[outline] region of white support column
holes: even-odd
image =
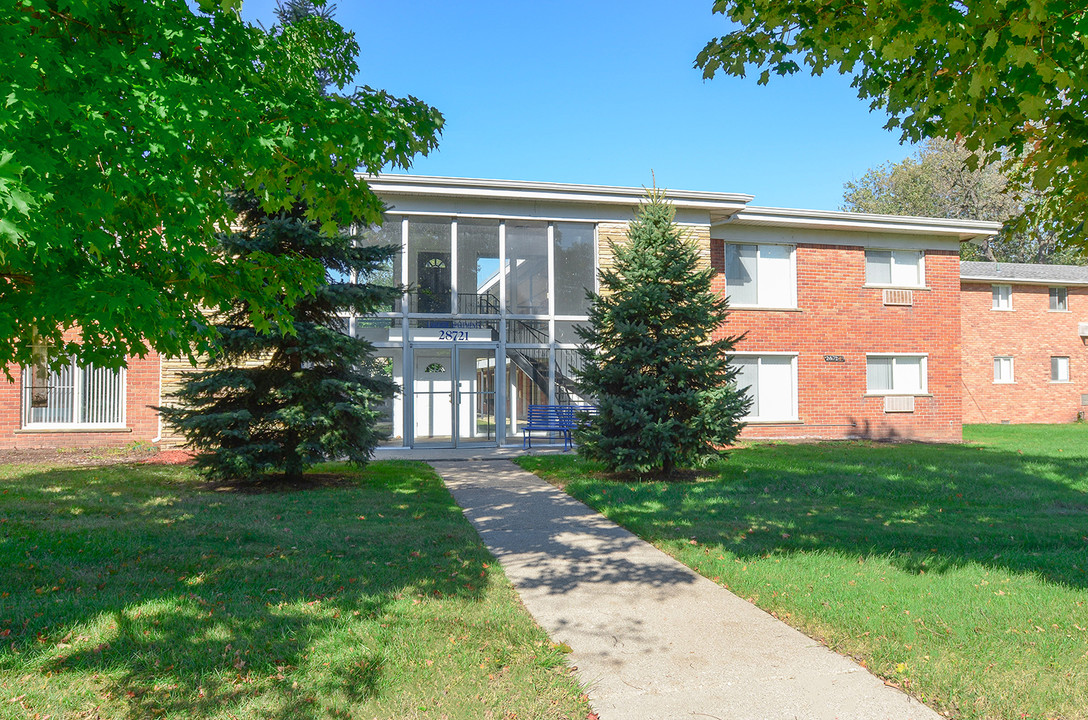
[[[402,354],[403,380],[401,397],[403,425],[403,445],[411,448],[414,444],[414,369],[410,339],[411,335],[408,316],[409,310],[409,296],[406,290],[402,295]],[[401,237],[401,284],[407,289],[409,275],[408,256],[409,221],[407,215],[402,218]]]
[[[455,217],[451,222],[451,259],[450,264],[452,304],[452,314],[459,314],[458,277],[458,224]]]
[[[555,338],[555,275],[554,271],[555,263],[555,224],[549,221],[547,229],[548,296],[548,337],[549,341],[548,354],[548,402],[552,405],[556,405]]]
[[[496,422],[499,427],[498,435],[501,443],[505,441],[507,411],[516,397],[516,391],[509,385],[506,372],[507,358],[506,341],[507,343],[506,296],[507,289],[506,254],[506,220],[500,220],[499,225],[499,341],[497,353],[497,379]],[[516,415],[511,415],[511,432],[516,434]]]

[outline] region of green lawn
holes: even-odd
[[[878,674],[955,718],[1088,719],[1088,425],[980,426],[965,429],[966,445],[888,445],[864,443],[758,444],[735,450],[709,480],[685,483],[624,483],[607,480],[597,467],[572,456],[526,457],[520,464],[564,486],[567,491],[700,572],[843,653],[854,656]]]
[[[189,468],[122,465],[92,468],[0,467],[0,717],[105,718],[586,718],[588,705],[562,654],[528,616],[505,577],[430,468],[418,463],[374,462],[362,473],[343,472],[345,487],[254,493],[205,489]]]

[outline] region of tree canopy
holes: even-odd
[[[871,168],[861,178],[844,183],[843,211],[996,221],[1004,222],[1022,212],[1022,205],[1007,189],[1008,181],[999,162],[984,162],[957,142],[933,138],[926,142],[914,155],[894,164],[890,163]],[[1088,260],[1082,249],[1065,245],[1053,225],[1046,223],[1033,223],[1022,230],[1008,225],[997,237],[988,237],[975,244],[964,245],[961,252],[963,259],[1008,262],[1083,264]],[[973,157],[978,166],[969,167]]]
[[[1088,8],[1065,0],[1004,0],[1000,2],[966,2],[962,0],[900,0],[896,2],[857,2],[853,0],[716,0],[713,12],[727,15],[739,28],[706,44],[695,61],[708,79],[720,71],[743,78],[751,67],[759,71],[759,83],[768,83],[770,76],[795,74],[805,67],[816,76],[832,68],[851,76],[859,97],[890,115],[886,128],[898,128],[904,141],[918,142],[926,138],[962,139],[968,151],[980,150],[987,161],[1003,159],[1015,187],[1036,191],[1023,206],[1022,225],[1052,221],[1064,236],[1088,245],[1085,223],[1088,208]]]
[[[357,71],[357,40],[331,19],[319,15],[265,30],[242,21],[229,2],[195,10],[183,0],[17,0],[0,6],[0,97],[5,98],[0,120],[0,362],[30,362],[35,333],[63,353],[99,364],[118,364],[125,354],[145,354],[149,348],[177,356],[205,350],[211,335],[201,311],[243,302],[258,329],[289,328],[292,303],[320,283],[325,272],[314,259],[256,252],[234,258],[220,253],[215,233],[227,231],[234,216],[226,201],[227,190],[249,190],[270,214],[304,201],[308,218],[328,233],[356,222],[379,223],[383,206],[356,171],[377,172],[388,165],[407,167],[414,155],[434,149],[443,122],[440,112],[413,97],[399,98],[369,87],[348,88]],[[328,81],[338,92],[324,92]]]

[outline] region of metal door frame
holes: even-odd
[[[403,394],[406,445],[411,448],[416,447],[415,424],[415,385],[416,379],[415,350],[449,350],[451,359],[451,450],[465,446],[460,437],[461,392],[460,383],[460,350],[484,350],[492,352],[495,365],[495,438],[493,443],[480,443],[472,442],[467,446],[490,446],[501,447],[505,437],[505,364],[500,361],[500,343],[476,341],[456,342],[418,340],[405,342],[405,390]],[[447,447],[443,445],[426,445],[438,448]]]

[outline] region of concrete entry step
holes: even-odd
[[[942,716],[898,690],[890,687],[853,661],[835,653],[707,579],[532,474],[501,458],[476,461],[432,462],[492,553],[496,556],[530,612],[554,640],[572,647],[571,661],[587,686],[591,704],[602,720],[640,720],[693,717],[737,720],[783,718],[810,720],[937,720]]]

